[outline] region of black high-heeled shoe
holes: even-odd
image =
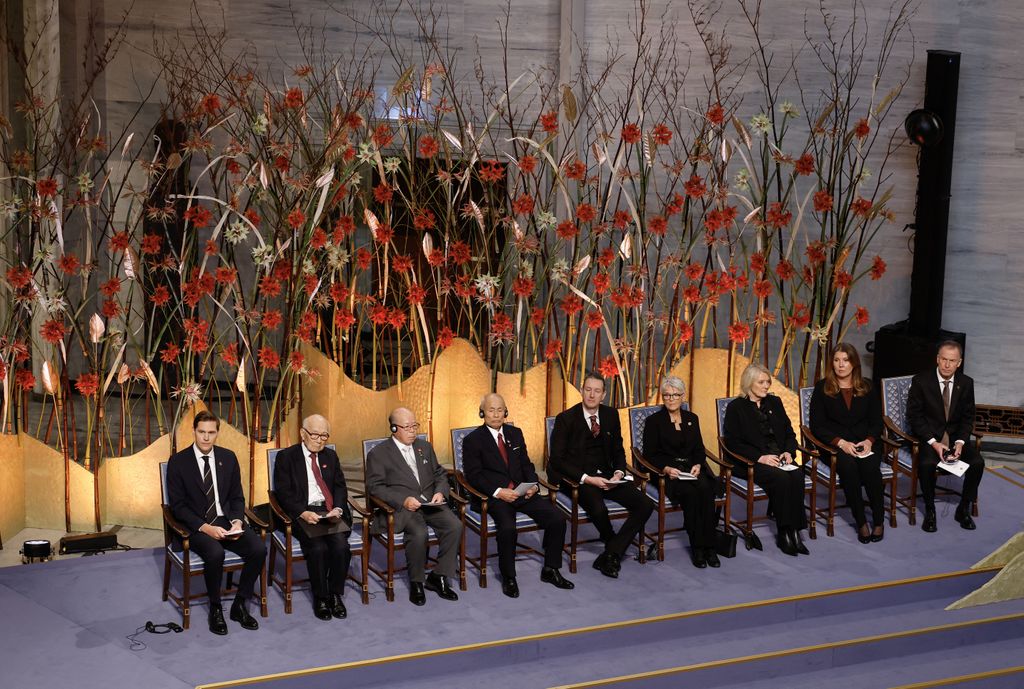
[[[869,529],[866,523],[858,526],[858,541],[862,544],[867,544],[871,542],[871,534]]]
[[[882,541],[884,537],[884,526],[880,525],[874,527],[873,531],[870,537],[870,541],[876,543]]]

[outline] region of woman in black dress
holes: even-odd
[[[880,468],[881,452],[873,452],[873,447],[882,433],[882,416],[880,400],[868,380],[862,377],[858,351],[849,343],[839,343],[833,352],[832,363],[823,379],[816,384],[811,400],[810,411],[810,430],[817,440],[838,448],[836,455],[836,468],[848,504],[855,520],[859,542],[864,543],[881,541],[884,535],[883,481]],[[862,488],[866,491],[872,514],[872,529],[867,524]]]
[[[770,373],[764,366],[754,363],[747,366],[741,375],[740,384],[742,395],[734,399],[727,407],[723,427],[723,437],[730,451],[754,462],[754,483],[765,490],[775,517],[777,528],[777,545],[786,555],[810,554],[799,533],[807,524],[804,502],[805,474],[799,469],[785,470],[785,466],[792,466],[797,449],[796,437],[780,398],[768,393],[772,382]]]
[[[716,525],[715,502],[716,479],[707,465],[705,451],[697,415],[680,408],[685,401],[685,384],[676,375],[663,379],[660,389],[664,403],[663,408],[646,419],[643,434],[643,457],[652,465],[665,472],[667,478],[666,491],[671,502],[682,507],[686,529],[691,544],[691,560],[696,568],[719,567],[720,561],[715,550],[715,529]]]

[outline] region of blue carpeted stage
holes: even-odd
[[[205,629],[205,605],[195,608],[193,629],[180,634],[140,635],[148,648],[132,653],[125,637],[147,622],[181,621],[174,607],[160,601],[161,552],[137,551],[0,570],[0,604],[4,621],[4,687],[52,686],[177,688],[257,678],[256,687],[474,687],[485,686],[549,687],[631,676],[600,685],[631,687],[693,686],[882,687],[1000,669],[1016,664],[1024,636],[1024,600],[946,613],[945,606],[993,577],[993,571],[963,572],[1022,528],[1021,487],[991,470],[982,485],[980,529],[966,533],[952,520],[952,503],[939,503],[939,532],[931,536],[901,520],[881,544],[859,545],[849,524],[837,524],[836,537],[809,541],[811,557],[788,558],[773,547],[767,526],[759,529],[767,550],[740,553],[717,570],[694,570],[678,534],[668,540],[665,562],[625,562],[620,580],[606,579],[589,566],[597,551],[584,550],[574,592],[559,591],[538,581],[539,561],[523,560],[519,565],[520,599],[504,598],[496,579],[484,590],[472,580],[456,604],[429,595],[424,609],[408,604],[403,581],[394,603],[388,604],[379,585],[368,607],[360,604],[354,590],[347,595],[348,620],[323,622],[313,618],[305,591],[298,593],[294,614],[285,616],[279,592],[269,593],[270,613],[257,632],[246,632],[231,622],[229,636],[216,638]],[[1014,686],[1011,678],[970,683],[963,686]]]

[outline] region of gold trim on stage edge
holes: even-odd
[[[891,687],[890,689],[929,689],[935,687],[941,687],[955,685],[967,682],[971,682],[1017,674],[1024,674],[1024,665],[1017,666],[941,679]]]

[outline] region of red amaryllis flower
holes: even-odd
[[[420,137],[418,144],[418,151],[420,155],[425,158],[433,158],[439,151],[439,145],[436,139],[428,134]]]
[[[867,308],[862,306],[857,306],[854,316],[858,329],[868,324],[869,320],[869,312]]]
[[[556,234],[559,239],[569,240],[577,236],[579,232],[578,226],[572,221],[567,220],[560,223],[556,228]]]
[[[36,380],[31,370],[26,369],[18,369],[15,373],[15,384],[20,390],[29,391],[35,388]]]
[[[356,230],[354,220],[350,215],[342,215],[335,223],[333,227],[332,240],[335,244],[339,244]]]
[[[288,157],[282,154],[283,155],[277,155],[274,160],[273,165],[276,170],[284,174],[290,172],[291,168],[291,163]]]
[[[292,87],[285,92],[284,103],[284,107],[291,109],[298,109],[302,107],[304,103],[304,96],[301,89],[297,87]]]
[[[722,209],[715,208],[710,210],[705,217],[704,222],[705,227],[708,232],[714,232],[730,225],[734,222],[738,210],[734,207],[727,207]]]
[[[505,342],[511,342],[513,338],[513,325],[510,317],[503,312],[499,311],[494,316],[491,323],[491,327],[489,335],[492,342],[498,343]]]
[[[58,261],[58,266],[66,275],[73,275],[77,273],[81,264],[77,255],[71,254],[64,254]]]
[[[597,272],[593,278],[593,283],[595,291],[598,295],[604,294],[610,287],[611,283],[611,278],[609,274],[605,272]]]
[[[652,132],[652,137],[657,145],[668,145],[671,141],[673,134],[670,128],[663,123],[659,123],[654,128]]]
[[[462,241],[455,241],[450,248],[450,256],[453,263],[457,265],[463,265],[469,262],[471,258],[471,253],[469,245]]]
[[[692,198],[702,198],[706,193],[706,187],[704,179],[695,174],[694,174],[685,182],[684,189],[686,195]]]
[[[634,123],[628,123],[623,128],[621,132],[621,137],[624,142],[628,144],[635,144],[639,142],[642,134],[640,127]]]
[[[809,244],[805,251],[805,253],[812,267],[816,267],[824,263],[826,258],[824,243],[820,241],[816,241]]]
[[[184,220],[192,223],[195,228],[200,229],[207,227],[212,219],[212,214],[209,210],[202,206],[197,205],[189,208],[183,215]],[[126,242],[125,249],[127,244]]]
[[[359,270],[365,270],[370,267],[372,260],[372,253],[364,247],[360,247],[356,252],[356,265]]]
[[[716,102],[712,105],[709,108],[706,112],[707,119],[715,126],[721,125],[724,121],[725,114],[724,109],[721,104]]]
[[[512,283],[512,290],[515,295],[522,298],[526,298],[531,295],[535,287],[535,282],[532,278],[526,277],[516,277]]]
[[[387,146],[392,142],[394,137],[393,132],[390,126],[386,124],[378,124],[375,128],[372,137],[374,144],[379,148],[383,148]]]
[[[275,330],[280,326],[283,321],[282,313],[278,310],[269,310],[262,313],[261,322],[264,328],[271,331]]]
[[[6,275],[13,288],[17,290],[28,286],[32,280],[32,272],[27,266],[17,266],[9,269]]]
[[[694,331],[693,326],[689,323],[680,320],[677,324],[677,339],[678,343],[683,344],[693,339]]]
[[[599,329],[604,323],[604,318],[602,312],[598,310],[589,310],[585,317],[585,322],[588,328],[593,329]]]
[[[161,253],[162,243],[162,237],[155,234],[145,234],[141,243],[141,252],[145,255],[152,255]]]
[[[870,272],[871,280],[879,280],[884,274],[886,270],[886,262],[881,257],[876,255],[873,260]]]
[[[239,174],[241,170],[241,166],[236,160],[232,159],[225,160],[225,166],[227,170],[230,174]]]
[[[601,267],[609,267],[615,260],[615,252],[611,247],[607,247],[601,250],[598,255],[598,262]]]
[[[504,176],[504,166],[495,160],[488,160],[481,163],[478,173],[481,180],[486,183],[494,183],[500,181]]]
[[[797,175],[807,176],[813,173],[815,169],[815,163],[813,157],[810,153],[804,153],[800,158],[795,161],[794,166],[794,170]]]
[[[266,275],[259,282],[259,290],[262,295],[267,298],[275,297],[281,295],[282,287],[281,281],[272,275]]]
[[[126,232],[118,232],[112,235],[109,244],[111,251],[123,251],[127,249],[129,244],[129,234]]]
[[[539,328],[544,322],[546,318],[546,310],[540,307],[535,307],[531,310],[530,317],[531,324]]]
[[[758,280],[754,282],[753,288],[754,294],[760,298],[766,298],[770,296],[772,292],[772,286],[770,280]]]
[[[587,223],[593,221],[597,216],[597,212],[591,204],[583,202],[576,207],[576,216],[578,221],[582,223]]]
[[[171,298],[170,292],[166,286],[160,285],[155,288],[150,296],[150,301],[158,308],[166,304]]]
[[[808,326],[810,321],[810,314],[807,305],[798,301],[793,306],[792,312],[788,319],[790,327],[796,329],[802,329]]]
[[[336,327],[341,330],[348,330],[355,322],[355,317],[351,310],[341,308],[335,310],[333,322]]]
[[[387,323],[389,314],[388,308],[381,304],[374,304],[370,309],[369,318],[373,324],[381,326]]]
[[[599,373],[605,378],[611,378],[619,374],[619,369],[616,360],[610,355],[604,358],[598,366]]]
[[[427,257],[427,261],[429,265],[435,268],[441,267],[445,264],[446,260],[444,253],[441,249],[433,249]]]
[[[818,212],[827,212],[832,210],[833,202],[833,197],[826,190],[819,190],[813,195],[814,210]]]
[[[756,252],[750,256],[750,268],[753,273],[757,275],[760,275],[764,273],[766,269],[766,260],[765,255],[759,252]]]
[[[196,353],[203,353],[209,348],[209,335],[210,323],[202,319],[184,319],[183,325],[186,335],[185,348]]]
[[[396,273],[403,274],[411,270],[413,266],[413,259],[407,255],[395,255],[392,260],[392,270]]]
[[[304,355],[298,351],[294,351],[289,354],[288,366],[293,373],[300,373],[304,366]]]
[[[345,125],[349,128],[355,130],[363,126],[364,121],[361,115],[354,112],[346,114]]]
[[[120,280],[117,278],[113,278],[102,283],[100,287],[100,292],[104,295],[109,297],[117,294],[120,290]]]
[[[166,364],[171,364],[176,361],[181,352],[180,347],[174,343],[168,343],[161,352],[161,361]]]
[[[558,358],[561,356],[563,344],[561,339],[553,339],[548,342],[544,351],[544,359],[550,361]]]
[[[436,215],[428,208],[419,208],[414,214],[413,223],[415,229],[424,231],[426,230],[433,229],[436,225]]]
[[[836,288],[843,289],[849,289],[852,283],[852,277],[850,273],[844,270],[838,270],[833,277],[833,284]]]
[[[45,198],[56,196],[58,189],[57,182],[51,178],[40,178],[36,183],[36,190],[40,197]]]
[[[853,131],[854,135],[859,139],[863,139],[867,137],[870,132],[870,127],[866,118],[861,118],[856,124]]]
[[[375,241],[381,244],[388,244],[394,237],[394,231],[391,225],[386,223],[380,223],[374,233],[374,237]]]
[[[409,288],[407,295],[408,302],[412,305],[422,304],[425,299],[426,295],[426,289],[418,283],[412,283]]]
[[[558,116],[557,111],[550,111],[545,113],[541,114],[540,119],[541,126],[546,133],[554,133],[558,131]]]
[[[238,345],[237,342],[234,342],[221,349],[220,355],[222,360],[228,365],[234,367],[239,365]]]
[[[87,373],[81,375],[77,380],[75,386],[79,393],[86,397],[91,397],[96,394],[99,388],[99,379],[97,373]]]
[[[573,316],[583,309],[583,305],[582,300],[576,295],[571,293],[564,296],[560,303],[562,309],[569,317]]]
[[[793,264],[789,261],[784,259],[779,261],[775,268],[776,275],[783,281],[786,281],[792,278],[795,274],[795,270]]]
[[[526,215],[533,212],[535,205],[534,199],[528,194],[524,193],[513,201],[512,208],[515,214],[520,215]]]
[[[53,319],[45,321],[40,329],[40,334],[43,339],[51,344],[56,344],[61,341],[67,332],[67,329],[62,321]]]
[[[200,100],[200,107],[207,115],[216,115],[221,108],[221,102],[219,96],[216,94],[207,94]]]
[[[343,283],[332,283],[329,289],[329,293],[332,300],[336,303],[340,303],[347,299],[351,292],[350,288]]]
[[[661,216],[655,216],[647,220],[647,230],[653,235],[661,237],[665,236],[667,229],[667,222],[665,218]]]
[[[391,202],[393,198],[393,190],[386,182],[382,182],[374,187],[374,197],[377,202],[382,204],[386,204]]]
[[[586,174],[586,165],[582,162],[578,160],[568,162],[565,166],[565,173],[567,178],[573,180],[582,181]]]
[[[683,294],[684,300],[688,303],[694,304],[700,301],[700,291],[698,286],[694,285],[690,285],[684,289]]]
[[[231,267],[221,266],[215,270],[215,278],[217,283],[220,284],[225,285],[234,283],[237,279],[237,270]]]
[[[257,360],[262,368],[270,370],[277,370],[280,365],[280,357],[278,353],[270,347],[265,345],[258,350],[257,355]]]
[[[453,343],[455,334],[449,326],[444,326],[437,334],[437,339],[436,341],[439,348],[447,348]]]
[[[704,268],[701,264],[694,262],[690,262],[684,270],[684,273],[687,278],[692,281],[697,281],[704,275]]]
[[[729,326],[729,341],[735,343],[741,343],[746,341],[750,336],[750,325],[744,322],[736,322]]]
[[[259,215],[255,210],[250,208],[244,212],[244,216],[254,227],[258,228],[261,223],[261,219]]]
[[[616,229],[623,230],[632,222],[632,215],[627,211],[619,210],[614,213],[613,224]]]
[[[121,315],[122,311],[122,307],[115,299],[111,298],[104,301],[101,306],[101,314],[107,318],[115,318]]]
[[[302,210],[298,208],[294,208],[287,216],[287,222],[292,229],[297,229],[305,223],[306,217]]]
[[[866,217],[872,209],[872,203],[870,200],[859,197],[851,203],[850,209],[856,216]]]
[[[784,208],[781,202],[774,202],[770,204],[766,214],[766,225],[775,229],[783,229],[789,224],[792,218],[792,212]]]
[[[527,154],[521,157],[518,162],[519,167],[522,173],[526,174],[530,174],[534,172],[537,166],[538,160],[535,156]]]

